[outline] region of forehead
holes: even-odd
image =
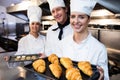
[[[71,12],[70,16],[71,15],[78,15],[85,16],[87,14],[80,12]]]
[[[60,9],[63,9],[63,7],[59,6],[61,7],[56,7],[52,9],[52,11]]]
[[[29,24],[40,24],[40,22],[32,22]]]

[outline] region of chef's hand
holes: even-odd
[[[9,56],[4,56],[4,60],[7,61],[9,60]]]
[[[100,76],[98,80],[104,80],[104,70],[99,66],[97,66],[98,71],[99,69]]]

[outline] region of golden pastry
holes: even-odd
[[[39,59],[39,60],[34,61],[32,65],[33,67],[36,71],[41,73],[45,72],[46,66],[45,61],[43,59]]]
[[[78,62],[78,68],[85,74],[89,76],[92,76],[93,73],[91,65],[88,61],[80,61],[82,62]]]
[[[21,56],[21,60],[25,60],[25,57],[27,56]]]
[[[70,58],[65,57],[61,57],[63,58],[60,58],[60,62],[66,69],[69,68],[73,67],[73,64]]]
[[[26,60],[30,60],[31,58],[32,57],[28,56],[27,55]]]
[[[62,73],[62,69],[60,65],[58,64],[50,64],[49,67],[52,73],[55,77],[59,79]]]
[[[69,80],[82,80],[82,77],[79,70],[76,68],[68,68],[66,71],[66,79]]]
[[[31,59],[34,60],[38,58],[36,56],[32,56]]]
[[[59,64],[59,60],[56,54],[50,54],[52,55],[48,56],[48,61],[52,63]]]
[[[19,61],[21,57],[22,56],[16,56],[15,59],[15,61]]]

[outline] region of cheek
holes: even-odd
[[[30,30],[34,27],[30,26]]]
[[[70,19],[70,23],[72,26],[73,22],[73,21],[74,20]]]

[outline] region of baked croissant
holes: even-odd
[[[66,79],[69,80],[82,80],[82,77],[79,70],[76,68],[68,68],[66,71]]]
[[[58,58],[56,54],[50,54],[52,55],[48,56],[48,61],[52,63],[59,64],[59,62]]]
[[[60,65],[56,64],[50,64],[49,67],[52,73],[55,77],[59,79],[62,73],[62,69]]]
[[[61,57],[63,58],[60,58],[60,62],[66,69],[69,68],[73,67],[73,64],[70,58],[65,57]]]
[[[80,61],[82,62],[78,62],[78,68],[85,74],[89,76],[92,76],[93,73],[91,65],[88,61]]]
[[[45,71],[46,67],[45,61],[43,59],[39,59],[39,60],[34,61],[32,65],[34,69],[38,72],[43,73]]]

